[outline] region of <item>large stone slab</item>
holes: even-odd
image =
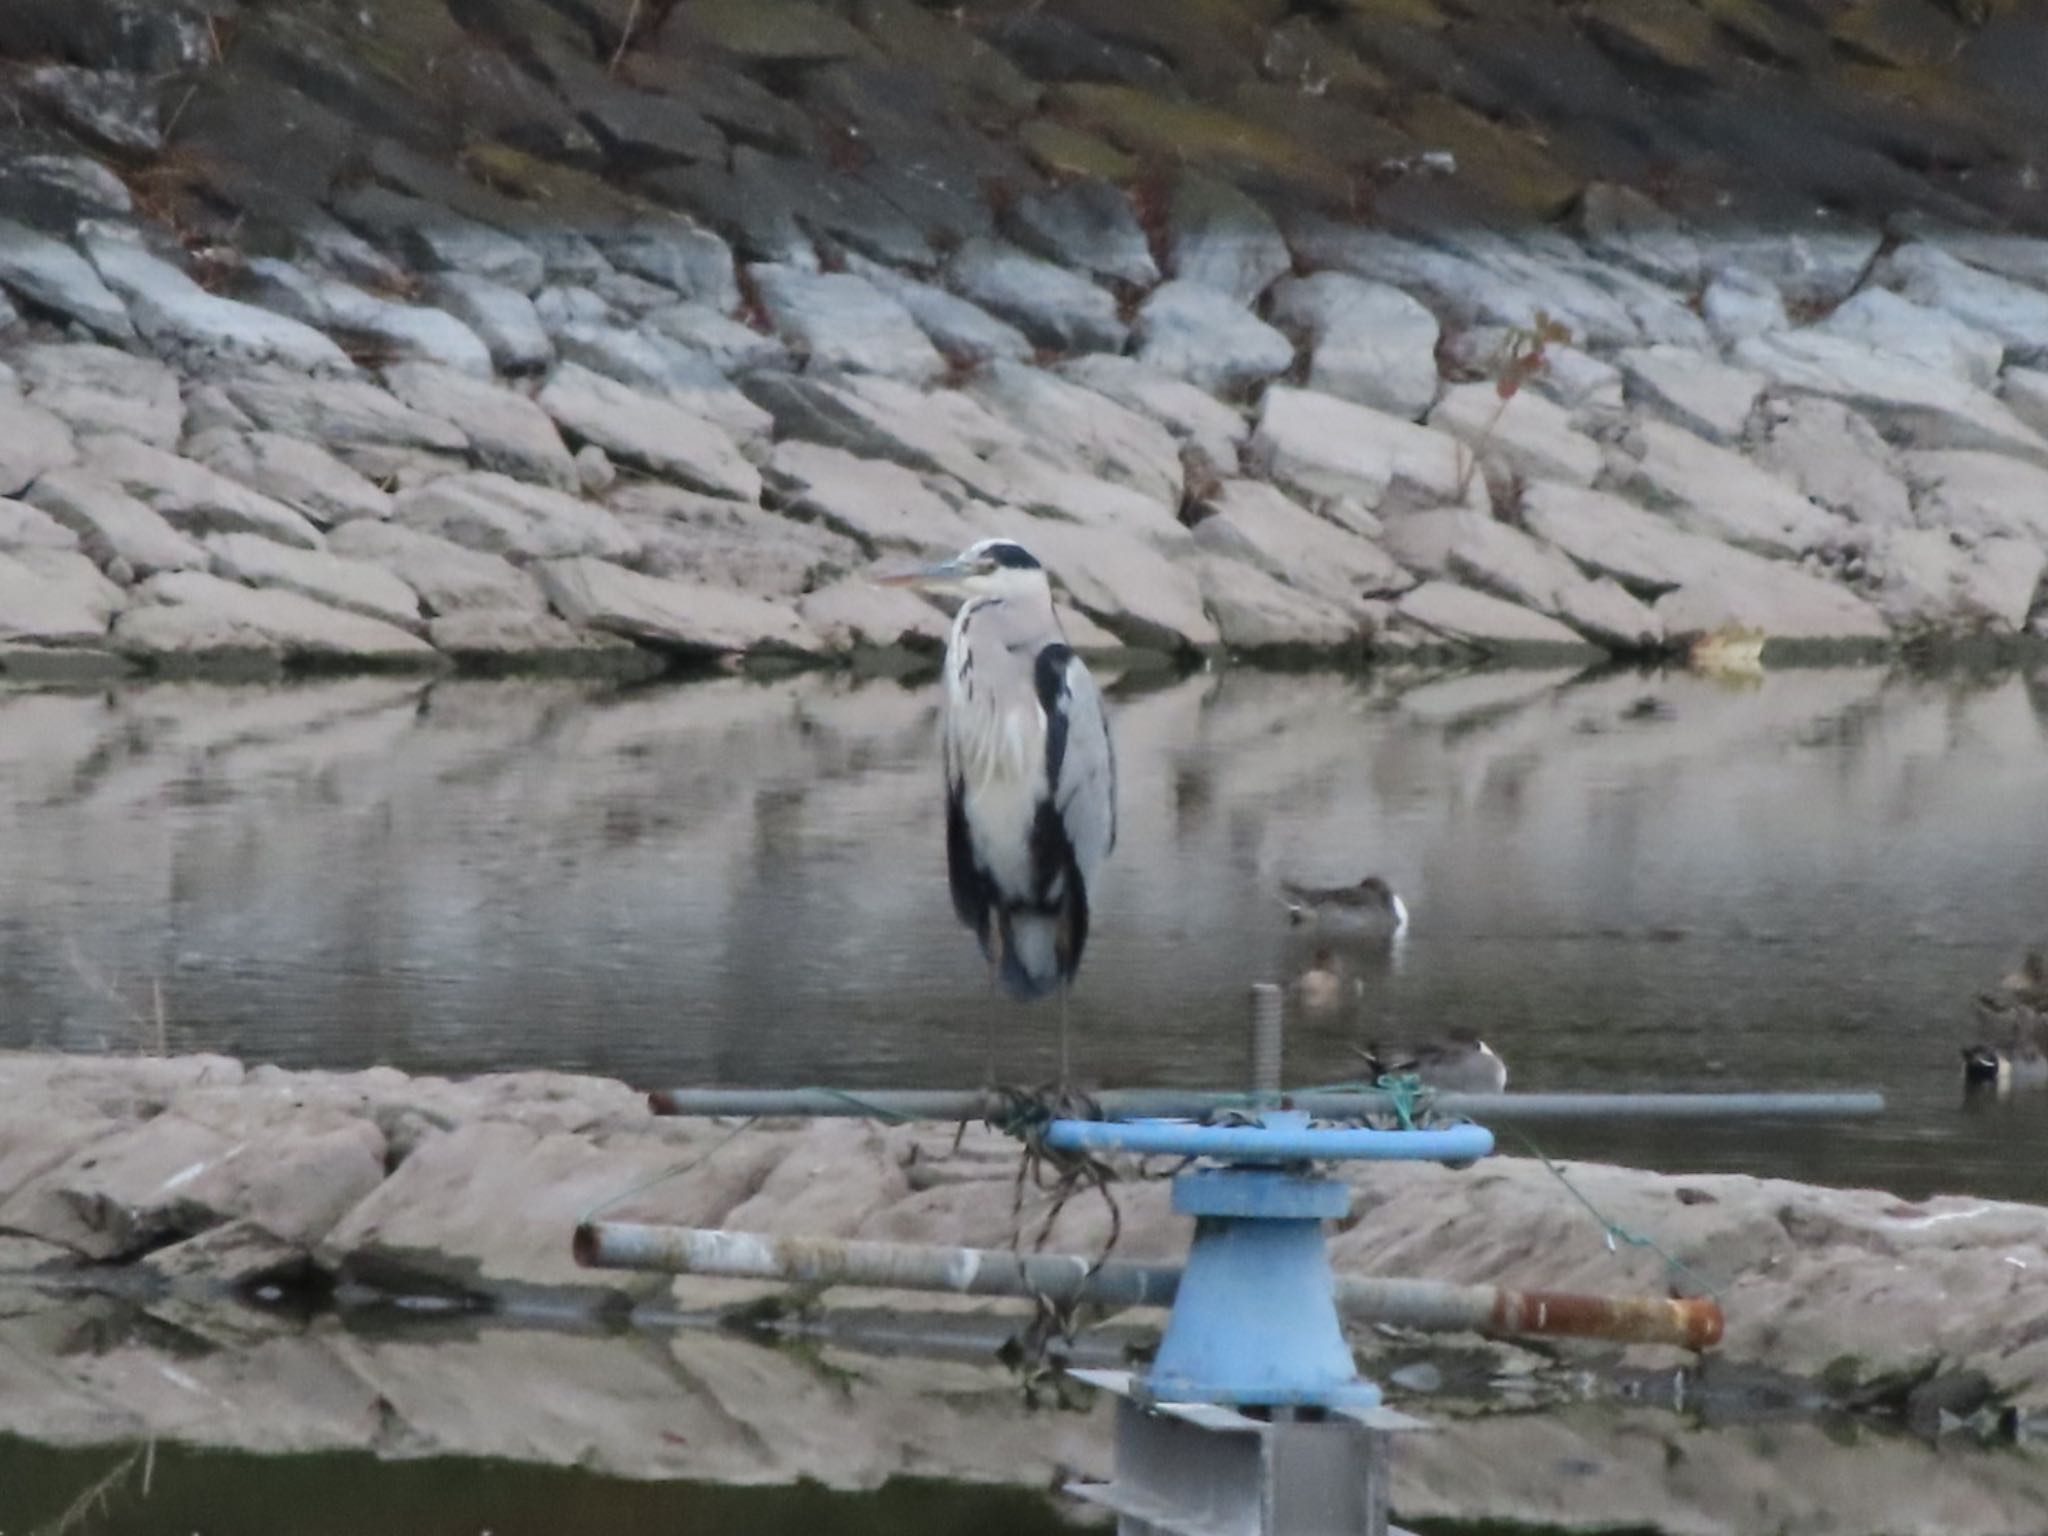
[[[451,422],[407,406],[388,391],[363,379],[312,379],[277,367],[234,373],[218,381],[227,399],[258,427],[332,448],[367,446],[423,449],[444,453],[465,454],[469,446],[467,436]]]
[[[137,330],[159,348],[192,355],[244,362],[275,362],[294,369],[348,372],[353,366],[340,347],[320,331],[288,317],[209,293],[182,271],[148,252],[139,242],[120,232],[92,231],[82,241],[102,280],[123,298]]]
[[[113,609],[119,606],[117,589],[111,609],[105,599],[104,581],[80,555],[43,548],[16,555],[0,554],[0,642],[23,642],[41,645],[93,645],[103,641]],[[85,564],[85,573],[103,585],[54,579],[51,570],[39,568],[38,557],[54,556]]]
[[[152,506],[170,525],[189,535],[217,532],[245,532],[304,549],[318,549],[324,540],[316,527],[297,511],[195,461],[116,433],[83,439],[81,452],[96,472]]]
[[[1249,425],[1242,413],[1195,385],[1132,358],[1094,352],[1060,362],[1053,370],[1058,376],[1154,420],[1220,470],[1228,473],[1236,468],[1240,448],[1249,435]]]
[[[1323,272],[1300,278],[1284,278],[1273,287],[1267,318],[1306,347],[1309,365],[1306,383],[1313,390],[1410,419],[1419,419],[1433,404],[1441,387],[1436,355],[1441,327],[1429,309],[1395,286],[1336,272]]]
[[[701,303],[687,301],[651,311],[643,317],[643,323],[701,357],[721,374],[730,375],[758,368],[789,367],[790,351],[780,340]]]
[[[574,462],[549,414],[521,391],[428,362],[400,363],[384,369],[384,382],[401,401],[428,416],[451,422],[467,437],[471,458],[481,469],[494,470],[563,490],[574,490],[579,483]]]
[[[896,298],[853,273],[813,273],[782,265],[758,264],[747,269],[769,320],[808,370],[871,372],[922,384],[936,379],[946,371],[946,362],[907,309]]]
[[[118,340],[134,336],[134,328],[124,303],[102,280],[91,264],[69,245],[10,220],[0,219],[0,283],[28,304],[82,324],[97,334]]]
[[[1627,402],[1654,412],[1710,442],[1723,445],[1740,444],[1766,383],[1762,376],[1750,370],[1730,366],[1710,354],[1667,344],[1622,351],[1615,360],[1623,375]]]
[[[539,614],[548,606],[535,577],[501,557],[408,526],[360,519],[336,529],[329,537],[328,548],[332,554],[383,568],[415,594],[420,608],[433,617],[477,609]]]
[[[1157,283],[1160,275],[1144,232],[1124,191],[1105,181],[1087,178],[1042,194],[1028,194],[1016,200],[1006,212],[1007,232],[1023,247],[1062,266],[1142,287]]]
[[[426,641],[393,625],[341,610],[285,590],[258,590],[194,569],[156,575],[136,590],[135,603],[114,622],[113,643],[117,650],[162,665],[216,661],[278,660],[289,664],[432,665],[436,655]]]
[[[424,288],[427,296],[442,309],[466,325],[485,344],[492,362],[501,373],[519,374],[543,371],[554,359],[554,348],[530,297],[514,288],[471,273],[446,272],[435,275]]]
[[[1205,608],[1198,579],[1188,564],[1168,558],[1155,544],[1117,529],[1092,527],[1012,516],[987,520],[983,533],[1015,538],[1036,555],[1079,610],[1129,646],[1173,652],[1212,647],[1220,643],[1221,635]]]
[[[760,476],[727,432],[670,402],[635,390],[574,363],[558,366],[537,401],[571,439],[596,444],[616,461],[636,465],[700,491],[750,502],[760,498]]]
[[[1958,533],[1971,540],[2000,536],[2029,540],[2048,549],[2048,469],[1995,454],[1957,451],[1922,451],[1902,455],[1903,470],[1918,488],[1916,519],[1925,526]]]
[[[1183,466],[1173,436],[1156,422],[1061,377],[1025,365],[999,362],[989,366],[973,380],[966,393],[1024,437],[1026,450],[1065,466],[1082,468],[1137,491],[1169,507],[1178,508],[1183,488]]]
[[[844,449],[859,456],[886,459],[918,471],[945,474],[978,494],[993,498],[1000,495],[1006,479],[985,457],[999,448],[1025,449],[1028,439],[970,398],[955,391],[924,391],[897,381],[865,375],[826,380],[765,373],[744,380],[749,396],[771,414],[778,438],[794,438]]]
[[[1949,532],[1939,529],[1890,529],[1871,542],[1865,568],[1873,589],[1872,600],[1894,625],[1908,632],[1928,630],[1973,633],[1984,629],[2011,634],[2023,630],[2035,602],[2048,557],[2038,543],[2003,537],[1988,537],[1965,549]]]
[[[249,533],[215,533],[204,539],[214,575],[251,586],[291,592],[344,611],[360,614],[415,631],[422,627],[419,599],[413,588],[379,565],[320,550],[295,549]]]
[[[933,656],[944,649],[951,625],[946,616],[915,594],[879,585],[864,575],[853,575],[804,594],[797,602],[797,613],[832,650],[893,649]]]
[[[72,431],[60,417],[38,405],[0,395],[0,495],[17,495],[48,471],[77,462],[77,446]]]
[[[986,309],[937,285],[906,276],[882,264],[857,255],[849,255],[846,267],[894,298],[909,313],[944,357],[955,363],[972,365],[997,359],[1029,360],[1034,346],[1021,330],[989,313]]]
[[[1269,478],[1313,501],[1324,497],[1355,498],[1370,510],[1392,501],[1432,506],[1460,500],[1471,491],[1475,477],[1465,449],[1451,436],[1354,403],[1317,392],[1275,385],[1264,392],[1247,458]]]
[[[488,349],[476,333],[446,310],[386,300],[338,279],[305,272],[277,258],[255,258],[248,263],[251,298],[264,306],[335,336],[354,354],[383,361],[421,360],[450,367],[480,378],[491,377],[493,363]]]
[[[75,551],[80,547],[78,535],[39,509],[25,502],[0,497],[0,551],[15,552],[32,549]]]
[[[335,209],[348,223],[396,247],[414,264],[435,270],[468,272],[530,294],[539,288],[545,273],[542,256],[532,247],[499,230],[467,218],[446,207],[375,185],[351,188],[334,199]]]
[[[177,376],[161,362],[100,344],[40,344],[23,348],[11,358],[32,402],[60,418],[77,433],[119,432],[161,448],[175,447],[182,432],[184,411]]]
[[[1197,172],[1184,172],[1176,183],[1166,214],[1166,260],[1172,277],[1212,287],[1248,305],[1292,269],[1292,254],[1270,215],[1260,204],[1228,182]]]
[[[1643,421],[1608,453],[1610,482],[1654,506],[1679,527],[1766,555],[1792,557],[1842,544],[1849,530],[1845,520],[1817,505],[1737,452],[1710,443],[1681,428],[1662,421]]]
[[[1494,384],[1472,383],[1448,387],[1427,417],[1428,426],[1458,439],[1488,477],[1553,480],[1589,486],[1602,470],[1603,458],[1599,445],[1571,426],[1571,412],[1532,390],[1522,389],[1504,398]]]
[[[1305,650],[1324,652],[1363,646],[1369,626],[1356,608],[1285,583],[1263,569],[1223,553],[1204,552],[1193,563],[1203,600],[1215,621],[1223,644],[1234,652],[1253,654]]]
[[[1244,559],[1292,586],[1333,599],[1355,603],[1361,595],[1380,595],[1405,589],[1413,582],[1395,559],[1373,543],[1301,507],[1275,486],[1252,480],[1228,480],[1202,504],[1204,515],[1194,528],[1195,541],[1204,547]]]
[[[1882,261],[1878,274],[1881,281],[1917,303],[1948,314],[2002,341],[2011,360],[2026,366],[2048,361],[2048,291],[1970,265],[1933,245],[1916,241],[1893,251]]]
[[[87,469],[59,469],[42,476],[30,490],[26,499],[76,535],[80,549],[102,569],[118,568],[139,578],[163,571],[204,569],[208,559],[203,549],[175,529],[151,507],[125,492],[117,482]]]
[[[608,505],[643,546],[633,566],[651,575],[691,580],[788,603],[864,564],[867,558],[862,543],[828,526],[823,519],[803,520],[804,514],[781,515],[766,509],[646,482],[619,488]],[[835,494],[843,488],[836,479],[827,485]],[[776,473],[771,463],[769,477],[772,485]]]
[[[900,549],[935,555],[954,552],[974,540],[973,525],[930,489],[912,469],[883,460],[862,458],[838,448],[802,441],[779,443],[763,470],[766,481],[782,510],[792,518],[815,519],[856,542],[867,555],[883,549]]]
[[[2005,344],[1997,335],[1973,325],[1946,310],[1928,307],[1889,289],[1870,288],[1853,295],[1814,327],[1821,333],[1838,336],[1951,375],[1978,388],[1990,388],[2004,363]]]
[[[1395,611],[1406,622],[1447,638],[1485,650],[1509,652],[1591,650],[1587,641],[1567,626],[1509,601],[1447,580],[1430,580],[1408,592],[1395,603]]]
[[[315,443],[284,434],[264,431],[244,432],[226,427],[203,432],[186,442],[187,453],[212,470],[291,507],[324,530],[356,520],[388,518],[392,499],[389,493]]]
[[[824,646],[806,624],[787,607],[704,583],[666,580],[592,558],[547,561],[538,568],[542,586],[555,610],[574,624],[621,636],[642,645],[689,654],[711,655],[765,652],[819,653]]]
[[[1112,294],[1087,279],[1002,242],[976,238],[967,242],[947,262],[944,280],[957,293],[1020,329],[1036,346],[1057,351],[1122,350],[1127,335]]]
[[[1294,366],[1294,348],[1285,335],[1255,317],[1232,297],[1206,285],[1177,279],[1158,286],[1140,306],[1134,328],[1137,359],[1220,395],[1239,395]]]
[[[402,526],[441,537],[468,548],[522,562],[586,556],[628,561],[638,553],[638,542],[609,512],[591,502],[490,472],[446,476],[398,495],[392,519]]]

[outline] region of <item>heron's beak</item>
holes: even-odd
[[[878,584],[886,586],[932,588],[959,581],[971,574],[971,566],[956,558],[939,562],[912,570],[876,578]]]

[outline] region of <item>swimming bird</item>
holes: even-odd
[[[1309,966],[1295,977],[1291,985],[1298,1001],[1307,1010],[1321,1012],[1334,1010],[1350,999],[1362,995],[1365,983],[1359,977],[1347,977],[1331,948],[1325,945],[1316,950]]]
[[[1060,1000],[1060,1082],[1068,1078],[1067,997],[1087,946],[1098,868],[1116,844],[1116,760],[1101,695],[1089,670],[1068,644],[1054,611],[1047,573],[1037,559],[1014,540],[987,537],[952,558],[885,581],[964,598],[952,622],[942,673],[947,869],[955,914],[977,937],[995,985],[1020,1001],[1058,993]],[[993,1021],[988,1042],[993,1077]]]
[[[1970,1089],[1992,1088],[2002,1095],[2016,1087],[2048,1087],[2048,1054],[2041,1043],[2048,1030],[2048,1015],[2008,995],[1989,993],[1979,997],[1976,1010],[1987,1029],[1978,1042],[1962,1048],[1964,1083]]]
[[[1364,1052],[1371,1078],[1387,1076],[1416,1076],[1425,1087],[1441,1092],[1488,1094],[1504,1092],[1508,1076],[1505,1062],[1473,1030],[1453,1029],[1443,1040],[1423,1044],[1411,1050],[1385,1052],[1375,1043]]]
[[[1286,881],[1282,885],[1292,924],[1314,923],[1320,926],[1386,937],[1398,936],[1407,929],[1409,918],[1407,906],[1382,877],[1370,874],[1355,885],[1329,888],[1304,886]]]

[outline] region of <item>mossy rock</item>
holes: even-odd
[[[595,175],[572,166],[544,160],[501,142],[489,141],[467,146],[460,155],[460,167],[477,183],[572,227],[608,227],[664,215],[656,204],[619,189]]]
[[[1301,143],[1330,147],[1332,158],[1348,168],[1368,170],[1417,152],[1419,147],[1412,138],[1368,105],[1354,101],[1306,93],[1292,86],[1259,81],[1242,87],[1231,97],[1231,108],[1249,120]]]
[[[1870,62],[1902,69],[1947,63],[1959,53],[1967,36],[1953,18],[1926,0],[1863,0],[1835,19],[1829,34],[1845,51]]]
[[[860,31],[839,16],[807,0],[688,0],[673,15],[677,22],[738,57],[761,62],[793,63],[820,62],[873,55],[874,49]]]
[[[1091,133],[1051,119],[1037,118],[1025,124],[1019,132],[1019,141],[1034,163],[1047,174],[1059,177],[1094,177],[1120,184],[1136,176],[1140,165],[1137,159]]]
[[[869,37],[891,57],[916,66],[1013,114],[1035,110],[1043,90],[995,47],[959,21],[907,0],[857,0],[853,16]]]
[[[1049,99],[1050,110],[1063,121],[1101,133],[1142,160],[1156,159],[1205,167],[1226,175],[1236,172],[1255,172],[1329,192],[1342,192],[1348,185],[1340,170],[1309,146],[1227,110],[1194,103],[1170,101],[1131,86],[1076,84],[1059,88]]]
[[[1385,102],[1395,89],[1388,77],[1333,34],[1321,22],[1308,16],[1295,16],[1271,31],[1262,44],[1262,69],[1274,83],[1319,96]]]
[[[1805,70],[1825,68],[1832,53],[1827,38],[1818,28],[1803,28],[1768,0],[1701,0],[1701,9],[1744,51],[1775,63]]]
[[[1699,78],[1713,78],[1732,62],[1718,39],[1715,23],[1705,12],[1684,0],[1595,0],[1583,18],[1589,35],[1626,61],[1648,64],[1673,73]]]
[[[1456,157],[1458,181],[1503,207],[1544,219],[1560,216],[1581,193],[1583,179],[1557,161],[1532,133],[1509,130],[1440,95],[1420,98],[1403,117],[1401,126],[1426,149],[1446,149]]]
[[[1340,0],[1342,10],[1367,23],[1397,24],[1434,30],[1448,28],[1451,19],[1431,0]]]

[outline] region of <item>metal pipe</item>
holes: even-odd
[[[1324,1159],[1351,1159],[1470,1162],[1492,1153],[1495,1139],[1484,1126],[1469,1124],[1417,1130],[1319,1129],[1247,1125],[1209,1126],[1170,1120],[1060,1120],[1046,1126],[1044,1143],[1052,1149],[1176,1156],[1197,1156],[1266,1163]]]
[[[1431,1110],[1488,1124],[1614,1119],[1697,1120],[1754,1117],[1811,1119],[1876,1116],[1886,1109],[1883,1094],[1867,1091],[1773,1093],[1562,1093],[1440,1094],[1428,1099]],[[657,1090],[648,1096],[653,1114],[673,1116],[837,1117],[946,1122],[984,1120],[999,1123],[1015,1106],[1006,1096],[979,1090],[697,1089]],[[1246,1094],[1171,1089],[1110,1090],[1094,1096],[1094,1106],[1104,1119],[1155,1117],[1200,1118],[1217,1110],[1248,1107]],[[1326,1120],[1393,1112],[1393,1097],[1380,1091],[1303,1090],[1283,1095],[1284,1104]]]
[[[1283,1039],[1283,993],[1276,983],[1262,982],[1251,985],[1250,1086],[1252,1095],[1263,1104],[1277,1099],[1281,1090]]]
[[[1025,1298],[1040,1297],[1063,1306],[1083,1302],[1114,1308],[1171,1306],[1182,1273],[1178,1265],[1110,1262],[1091,1272],[1087,1260],[1072,1256],[857,1240],[791,1237],[631,1223],[585,1223],[574,1235],[575,1260],[586,1267],[826,1285],[847,1284],[893,1289]],[[1694,1349],[1710,1347],[1721,1339],[1725,1320],[1718,1303],[1706,1298],[1615,1297],[1539,1292],[1415,1279],[1342,1276],[1335,1283],[1338,1310],[1355,1321],[1387,1323],[1432,1332],[1470,1331],[1503,1336],[1560,1336],[1675,1344]]]

